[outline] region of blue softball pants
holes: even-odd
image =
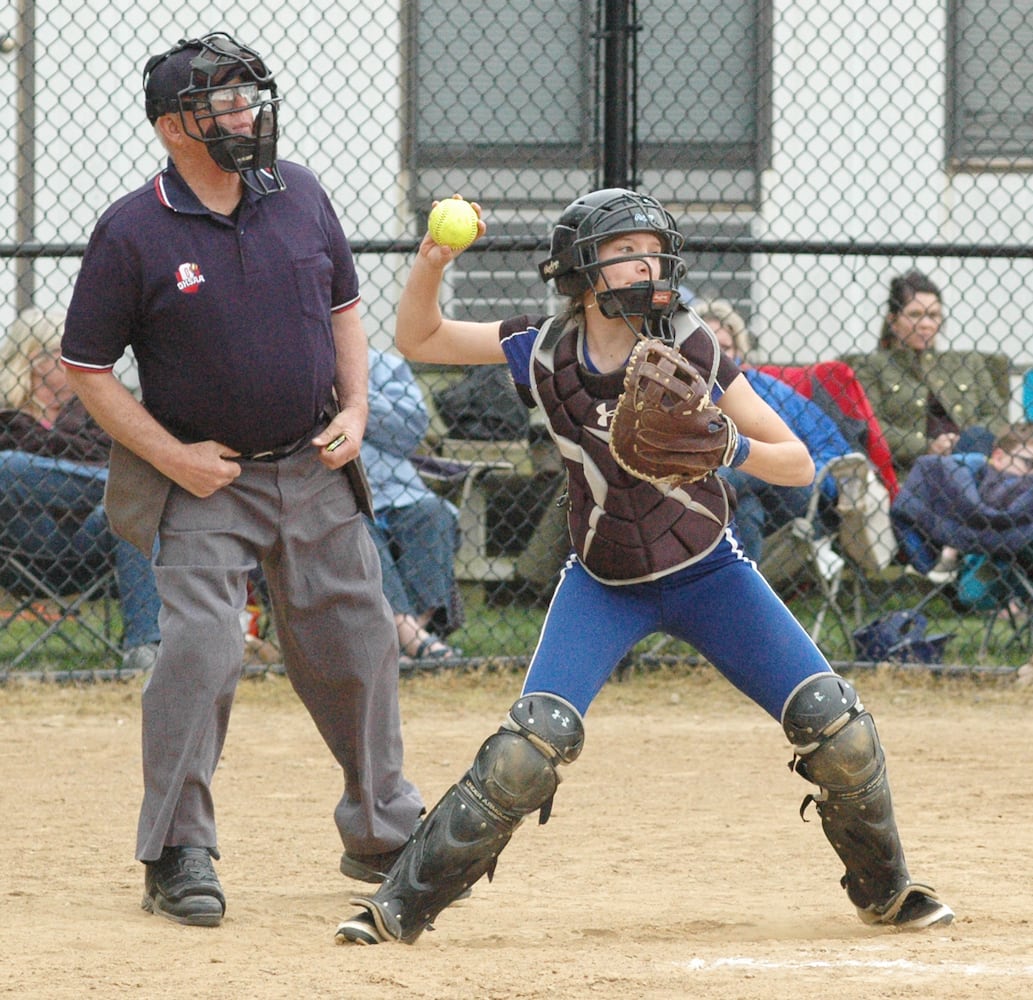
[[[832,670],[825,657],[743,551],[732,530],[726,529],[724,539],[701,561],[656,581],[619,586],[598,581],[572,556],[564,566],[523,684],[524,693],[543,691],[559,695],[584,714],[616,666],[634,645],[652,633],[662,632],[689,643],[729,681],[779,722],[788,697],[809,677]]]

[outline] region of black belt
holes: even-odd
[[[235,456],[238,461],[276,462],[291,456],[298,452],[308,444],[314,436],[327,426],[327,421],[323,418],[312,430],[295,441],[276,448]]]

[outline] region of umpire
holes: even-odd
[[[249,573],[261,564],[267,579],[288,677],[344,773],[344,794],[334,812],[351,874],[375,876],[381,855],[398,850],[414,830],[424,804],[404,775],[399,713],[396,628],[382,590],[378,557],[361,515],[371,504],[358,457],[367,419],[367,339],[360,316],[358,282],[349,245],[326,193],[308,168],[276,159],[278,99],[275,82],[258,54],[220,32],[179,44],[148,60],[144,72],[146,113],[170,159],[153,181],[117,201],[101,217],[90,239],[68,313],[62,353],[71,383],[87,408],[115,440],[107,501],[111,524],[149,553],[157,532],[156,581],[162,601],[160,656],[143,693],[143,796],[135,855],[146,867],[143,908],[184,924],[216,926],[225,913],[225,899],[211,860],[220,856],[211,788],[241,671],[243,640],[240,624]],[[139,363],[142,404],[114,377],[113,367],[129,347]]]

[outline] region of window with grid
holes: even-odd
[[[1033,21],[1028,0],[951,0],[948,10],[948,61],[949,117],[948,142],[950,165],[960,169],[1012,168],[1018,166],[1033,168]]]
[[[544,6],[527,0],[414,0],[410,9],[408,70],[411,158],[414,168],[464,165],[472,167],[527,165],[589,166],[597,151],[601,93],[598,86],[600,3],[583,0],[557,0]],[[762,118],[766,4],[761,0],[690,0],[676,5],[637,4],[631,14],[635,42],[632,93],[637,92],[636,131],[649,167],[691,163],[694,168],[756,167]],[[513,195],[526,197],[536,192],[520,191]]]
[[[492,235],[548,235],[563,204],[591,187],[600,170],[603,117],[599,33],[603,14],[599,0],[557,0],[545,5],[529,0],[414,0],[407,10],[407,134],[412,202],[420,207],[455,190],[472,191],[484,200]],[[767,75],[770,62],[769,0],[687,0],[677,5],[637,4],[630,13],[635,39],[629,70],[639,174],[662,200],[687,206],[713,235],[739,235],[744,223],[723,224],[709,209],[714,205],[751,208],[756,195],[755,177],[767,147]],[[466,253],[451,274],[451,314],[479,318],[536,310],[546,297],[535,266],[544,253],[512,252],[497,256]],[[750,281],[748,259],[738,262],[729,274],[728,262],[704,253],[693,267],[692,286],[726,294],[747,306]]]

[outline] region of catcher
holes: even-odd
[[[377,893],[351,899],[361,909],[337,929],[339,943],[414,942],[446,906],[495,869],[499,855],[524,817],[535,812],[546,822],[563,765],[576,761],[584,742],[584,714],[617,664],[636,642],[658,630],[689,642],[734,685],[780,723],[793,747],[793,768],[815,787],[800,811],[814,804],[825,833],[846,870],[841,882],[863,922],[915,930],[952,921],[953,913],[929,887],[911,880],[894,819],[884,754],[872,719],[849,682],[837,674],[741,550],[733,525],[734,493],[714,469],[730,464],[779,485],[808,485],[814,466],[804,446],[753,390],[701,320],[676,337],[671,322],[683,270],[680,235],[670,214],[654,199],[618,188],[586,194],[565,208],[552,235],[551,254],[539,269],[568,300],[557,316],[520,316],[494,324],[443,319],[437,300],[443,270],[455,254],[425,237],[404,290],[397,319],[397,346],[411,360],[458,364],[507,362],[524,402],[541,407],[568,471],[568,528],[572,544],[522,689],[498,731],[486,738],[469,770],[444,795],[391,864]]]

